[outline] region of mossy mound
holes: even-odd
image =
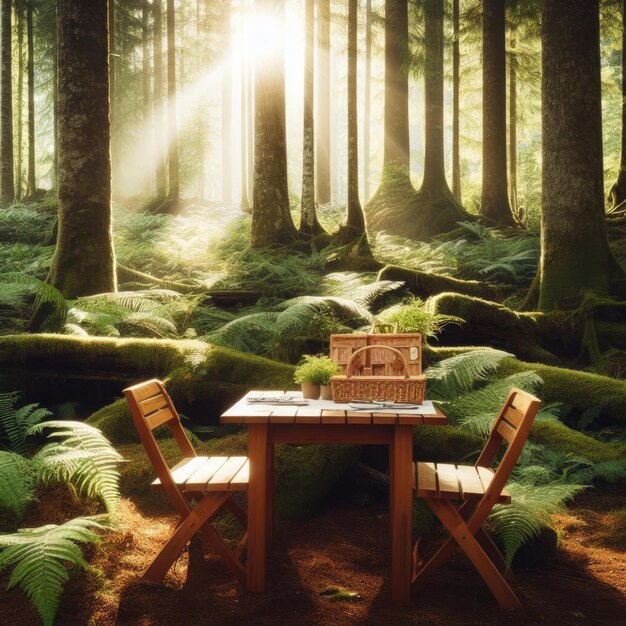
[[[414,459],[422,461],[447,462],[459,462],[467,456],[480,450],[485,442],[477,435],[449,426],[430,426],[418,426],[414,428],[413,436],[414,444]]]
[[[498,375],[503,377],[515,373],[533,370],[544,380],[543,396],[544,402],[562,402],[572,406],[576,410],[580,412],[601,406],[599,421],[608,424],[626,424],[626,381],[590,373],[558,367],[552,367],[537,363],[528,363],[507,357],[501,362],[498,371]]]

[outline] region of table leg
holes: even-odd
[[[263,592],[265,588],[266,550],[267,541],[266,532],[266,508],[268,487],[267,483],[268,475],[268,424],[250,424],[248,430],[248,452],[250,468],[248,495],[248,541],[247,574],[248,590],[252,592]]]
[[[394,430],[394,436],[391,448],[390,466],[391,480],[391,513],[392,559],[391,595],[393,604],[405,604],[410,602],[411,589],[412,557],[412,481],[411,477],[412,461],[412,427],[408,425],[395,425]]]
[[[273,542],[276,529],[275,522],[275,445],[268,442],[267,463],[267,478],[266,501],[266,535],[268,544]]]

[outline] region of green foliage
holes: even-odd
[[[477,383],[485,380],[495,372],[502,359],[511,355],[503,351],[488,349],[476,349],[441,361],[428,368],[425,373],[428,383],[428,394],[432,399],[445,401],[459,396],[470,391]]]
[[[22,315],[28,309],[34,310],[41,308],[43,314],[42,329],[54,331],[59,329],[64,323],[67,313],[67,307],[65,299],[57,289],[43,281],[28,275],[16,272],[0,274],[0,304],[10,307]]]
[[[100,498],[105,505],[109,514],[114,513],[119,499],[119,476],[118,465],[124,460],[98,429],[82,422],[72,421],[49,421],[38,424],[31,428],[31,434],[39,434],[45,429],[55,429],[47,437],[53,441],[42,448],[32,459],[41,465],[40,477],[45,484],[62,482],[71,486],[78,492],[90,497]]]
[[[70,568],[87,569],[88,565],[82,555],[79,544],[97,542],[98,536],[93,530],[105,530],[101,517],[86,517],[71,520],[61,525],[48,525],[37,528],[24,528],[13,534],[0,535],[0,571],[13,566],[7,588],[20,587],[33,603],[45,626],[52,626],[64,585],[68,581]]]
[[[33,500],[37,481],[37,466],[19,454],[11,452],[0,451],[0,522],[5,521],[11,522],[21,519],[29,502]]]
[[[314,385],[329,385],[331,377],[340,373],[340,366],[328,356],[303,355],[302,361],[297,367],[294,374],[294,379],[296,383],[310,383]]]
[[[549,523],[549,515],[561,508],[566,501],[572,498],[584,488],[584,486],[551,482],[544,485],[510,483],[507,487],[511,495],[512,503],[507,505],[496,505],[489,518],[489,522],[504,547],[506,562],[510,565],[517,550],[525,543],[530,541],[535,537],[539,536],[543,524]]]
[[[0,426],[4,435],[8,438],[10,448],[15,452],[21,455],[26,455],[26,436],[29,429],[36,424],[52,414],[46,409],[39,408],[37,403],[23,406],[18,409],[14,408],[18,397],[17,393],[2,393],[0,396]]]
[[[421,333],[423,337],[434,337],[448,324],[461,322],[460,318],[439,314],[431,313],[423,301],[418,298],[411,296],[404,299],[401,304],[397,304],[382,311],[377,317],[377,323],[381,322],[388,327],[397,328],[397,332],[404,333]]]

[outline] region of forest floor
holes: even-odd
[[[195,541],[182,555],[161,586],[140,582],[141,575],[177,523],[164,499],[122,499],[119,510],[119,527],[86,553],[92,569],[87,576],[72,576],[61,601],[57,622],[65,626],[91,624],[97,625],[282,624],[427,624],[431,625],[482,624],[573,624],[617,625],[626,623],[626,485],[585,493],[565,512],[552,517],[561,538],[561,549],[548,566],[532,570],[517,569],[514,587],[525,607],[517,613],[501,612],[469,563],[459,553],[426,584],[409,607],[393,608],[390,604],[388,511],[384,505],[353,506],[331,503],[325,512],[305,521],[279,521],[277,538],[269,553],[266,594],[249,594],[233,581],[219,560]],[[2,595],[0,608],[1,624],[38,624],[34,610],[21,593],[14,591]],[[76,505],[68,493],[61,493],[48,504],[33,511],[38,523],[55,522]],[[332,601],[321,593],[334,586],[359,594],[355,601]]]

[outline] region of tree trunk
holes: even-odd
[[[483,147],[481,215],[493,224],[501,226],[513,226],[514,222],[510,207],[507,189],[507,144],[506,121],[506,62],[505,39],[505,3],[501,0],[483,0]]]
[[[565,302],[578,297],[586,290],[602,295],[609,293],[613,262],[608,244],[604,213],[601,88],[599,33],[599,0],[571,0],[565,12],[560,0],[544,0],[542,31],[542,107],[543,166],[542,185],[543,190],[541,276],[539,307],[545,311],[563,306]]]
[[[621,56],[622,72],[622,117],[621,140],[621,150],[620,167],[617,178],[610,191],[608,201],[609,199],[610,210],[614,211],[618,209],[624,209],[622,205],[626,199],[626,0],[622,1],[622,52]]]
[[[153,4],[153,54],[154,76],[153,118],[154,130],[155,164],[155,182],[157,199],[165,199],[166,191],[164,128],[163,81],[163,60],[162,37],[162,0],[152,0]]]
[[[323,229],[317,220],[315,198],[314,120],[313,113],[314,87],[314,4],[315,0],[305,0],[305,35],[304,76],[303,129],[303,156],[301,210],[301,218],[299,230],[302,234],[315,235],[321,233]]]
[[[241,209],[249,213],[251,208],[248,189],[248,165],[247,158],[248,156],[246,143],[248,135],[247,130],[248,115],[247,114],[247,91],[248,77],[247,56],[245,36],[245,17],[244,15],[245,7],[240,6],[241,55],[240,59],[241,117],[240,129],[241,135],[241,140],[240,144],[241,152],[240,156],[241,170]]]
[[[318,8],[317,66],[316,115],[315,114],[316,126],[315,144],[316,154],[315,158],[316,164],[316,194],[315,199],[319,206],[331,202],[330,146],[331,142],[330,119],[330,25],[331,16],[330,0],[317,0]]]
[[[353,238],[366,236],[365,231],[365,219],[359,197],[358,154],[358,126],[357,103],[357,31],[358,27],[357,16],[358,6],[356,2],[348,2],[348,44],[347,93],[347,124],[348,160],[347,219],[346,228],[353,234]]]
[[[511,30],[509,48],[509,149],[509,192],[512,211],[516,215],[518,211],[517,184],[517,59],[515,26],[511,25]],[[511,1],[510,9],[514,9],[516,5],[516,0]]]
[[[368,202],[370,198],[370,139],[371,117],[371,77],[372,55],[372,0],[367,0],[366,7],[365,40],[365,53],[364,102],[364,129],[363,133],[364,185],[364,201]]]
[[[27,182],[27,196],[33,196],[36,192],[35,147],[35,117],[34,94],[34,50],[33,27],[33,13],[32,0],[28,0],[26,7],[27,29],[28,64],[27,68],[28,80],[28,159]]]
[[[57,244],[48,280],[68,299],[116,290],[115,259],[113,250],[111,224],[111,180],[108,54],[107,27],[107,0],[57,0],[57,23],[59,83],[59,224]]]
[[[153,153],[150,129],[151,119],[151,88],[150,65],[149,17],[150,11],[150,6],[148,0],[143,0],[142,5],[142,116],[144,140],[148,143],[149,149],[149,153]],[[145,192],[149,194],[152,187],[149,175],[145,182]]]
[[[221,135],[222,171],[222,200],[228,205],[232,204],[232,120],[231,116],[232,98],[232,92],[231,77],[232,65],[230,59],[231,48],[230,41],[231,32],[230,23],[230,11],[225,11],[223,36],[224,40],[223,47],[223,59],[221,89],[222,90],[221,101],[221,117],[222,131]]]
[[[168,105],[168,140],[169,144],[168,155],[168,173],[169,177],[168,194],[168,201],[175,203],[179,200],[180,191],[179,184],[179,159],[177,125],[176,78],[176,54],[175,11],[174,0],[167,0],[167,83]]]
[[[53,151],[52,174],[52,188],[57,190],[58,186],[59,171],[58,162],[58,100],[58,65],[57,61],[58,53],[58,47],[56,39],[57,29],[55,25],[55,39],[52,48],[52,85],[53,129]],[[56,12],[55,19],[56,21]]]
[[[108,26],[109,48],[109,75],[110,107],[110,113],[111,127],[113,124],[116,111],[116,76],[117,56],[115,19],[116,15],[115,4],[116,0],[109,0],[108,5]]]
[[[16,200],[20,200],[22,196],[23,148],[23,86],[24,64],[23,51],[24,29],[24,11],[22,6],[16,8],[17,31],[18,59],[17,106],[17,149],[16,160],[15,183],[15,192]]]
[[[287,175],[284,57],[284,0],[257,0],[256,7],[270,16],[277,24],[276,41],[269,42],[266,50],[258,52],[255,58],[255,164],[251,241],[252,247],[261,247],[279,243],[290,243],[296,240],[298,236],[290,214]]]
[[[254,74],[253,61],[248,54],[246,66],[247,77],[246,84],[247,114],[247,169],[248,179],[247,183],[249,198],[250,201],[253,195],[254,179],[254,87]]]
[[[11,41],[12,37],[11,22],[11,0],[2,0],[0,7],[1,11],[0,20],[0,160],[0,203],[12,203],[15,197],[13,150],[12,89],[12,50]]]
[[[453,0],[453,39],[452,62],[453,66],[452,71],[452,87],[453,91],[452,96],[452,193],[460,204],[462,201],[461,179],[460,168],[460,131],[459,127],[460,113],[460,103],[459,99],[460,81],[460,0]]]

